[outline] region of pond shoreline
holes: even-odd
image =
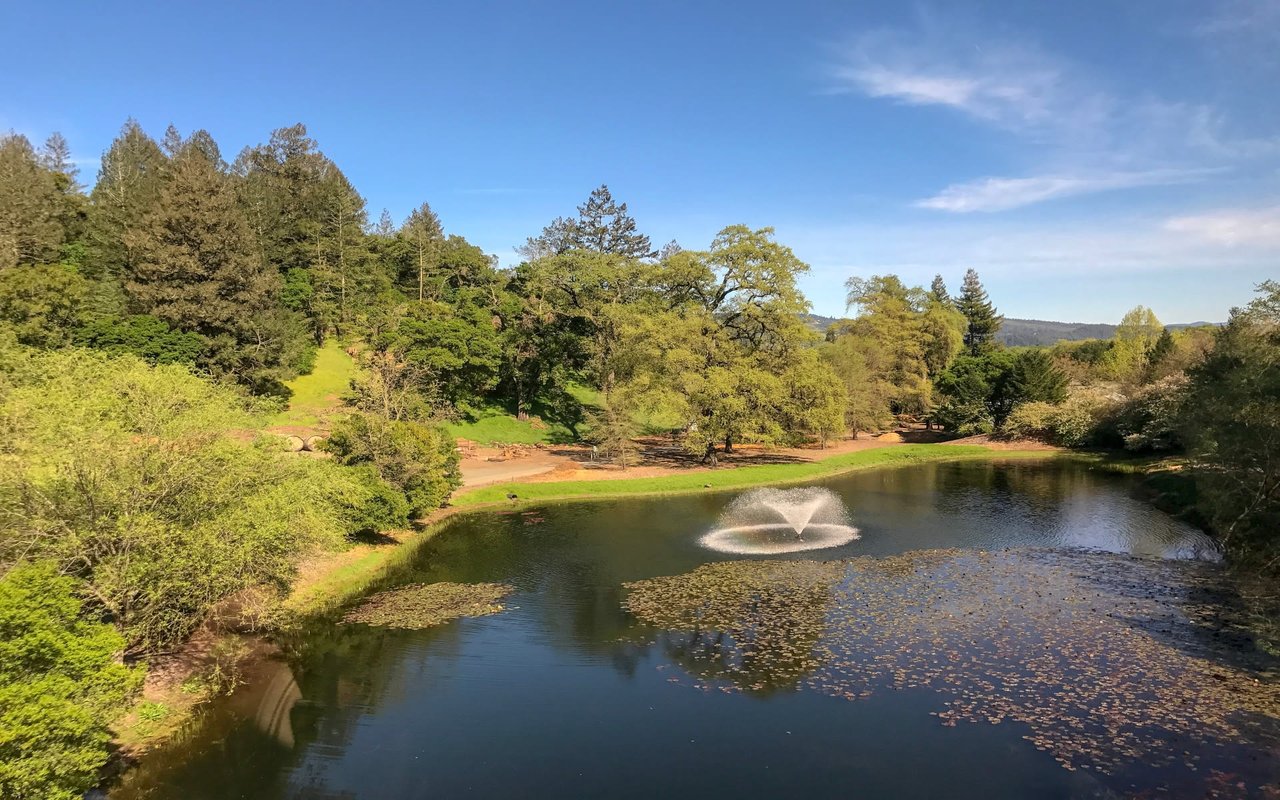
[[[1111,454],[1084,454],[1058,450],[1010,450],[971,445],[904,444],[849,453],[818,461],[796,464],[738,467],[694,474],[635,479],[622,476],[611,480],[514,482],[466,489],[455,495],[453,503],[420,520],[413,530],[391,532],[377,543],[363,543],[303,565],[300,578],[280,605],[273,629],[278,630],[322,618],[368,592],[396,566],[412,559],[417,550],[441,532],[456,517],[502,509],[520,509],[538,505],[738,491],[761,486],[780,486],[830,478],[854,472],[915,466],[928,463],[984,460],[994,462],[1072,459],[1109,472],[1126,461]],[[137,741],[118,741],[120,758],[126,769],[153,749],[163,746],[190,726],[211,696],[174,709],[160,732]],[[248,643],[237,669],[250,673],[262,662],[276,657],[270,629],[254,634],[228,632],[212,636]],[[170,670],[163,684],[140,698],[139,705],[169,694],[200,670],[200,658],[189,658],[190,671]],[[209,646],[208,636],[192,639],[184,649]],[[179,651],[173,660],[182,662],[187,653]],[[508,493],[518,495],[514,500],[505,499]]]

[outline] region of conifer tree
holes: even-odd
[[[194,140],[178,146],[154,206],[137,228],[126,232],[126,245],[137,256],[127,275],[126,290],[134,305],[179,330],[200,333],[212,342],[204,366],[217,373],[225,373],[256,387],[284,376],[281,364],[290,345],[288,327],[278,318],[279,274],[259,258],[247,223],[227,177],[214,162],[205,143]]]
[[[11,134],[0,136],[0,270],[22,263],[36,263],[54,260],[65,236],[59,220],[62,204],[53,173],[43,167],[29,141],[22,135]]]
[[[55,131],[47,139],[40,153],[41,166],[55,175],[59,190],[65,194],[72,194],[78,192],[82,188],[78,182],[78,170],[71,158],[70,148],[68,143],[61,133]]]
[[[930,289],[930,295],[932,299],[938,302],[949,306],[953,302],[946,287],[945,283],[941,275],[937,274],[932,281]]]
[[[412,255],[414,271],[417,279],[417,297],[420,301],[427,298],[427,280],[438,267],[444,234],[438,217],[426,202],[409,214],[400,231],[409,244]]]
[[[163,174],[168,162],[157,143],[145,133],[135,120],[129,118],[102,158],[98,177],[90,196],[88,236],[91,253],[92,272],[100,276],[121,276],[129,271],[134,257],[126,242],[158,200]]]
[[[979,279],[978,273],[970,268],[965,275],[961,294],[956,304],[959,311],[965,316],[967,324],[964,342],[971,355],[977,355],[995,345],[995,337],[1004,318],[998,315]]]
[[[653,249],[649,237],[638,233],[635,220],[628,215],[626,203],[616,204],[607,186],[603,184],[592,192],[586,202],[578,207],[579,218],[575,226],[576,244],[582,249],[634,258],[651,258],[657,255],[657,251]]]

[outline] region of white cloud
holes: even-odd
[[[995,176],[947,187],[916,205],[953,212],[992,211],[1014,208],[1054,198],[1136,186],[1181,183],[1215,169],[1280,157],[1280,137],[1263,130],[1242,136],[1221,111],[1205,104],[1142,95],[1130,96],[1113,91],[1085,65],[1071,63],[1025,41],[999,40],[960,25],[947,25],[925,15],[917,28],[866,32],[849,40],[840,48],[828,74],[843,91],[906,105],[942,107],[1021,139],[1026,146],[1014,153],[1037,160],[1042,166],[1027,177]],[[1232,18],[1231,25],[1245,25],[1240,19],[1258,19],[1257,8],[1280,9],[1280,0],[1243,0],[1239,5],[1252,16]]]
[[[1241,209],[1224,209],[1204,213],[1174,217],[1166,220],[1163,226],[1166,231],[1187,236],[1191,239],[1232,248],[1275,248],[1280,251],[1280,205],[1267,208]]]
[[[1003,129],[1030,135],[1057,137],[1067,131],[1081,132],[1109,113],[1110,99],[1069,77],[1069,66],[1032,47],[1019,44],[968,41],[936,25],[924,24],[919,31],[876,31],[857,36],[840,49],[830,75],[841,89],[915,106],[942,105]]]
[[[1216,170],[1165,170],[1157,170],[1086,175],[1048,175],[1018,178],[990,177],[949,186],[937,194],[916,203],[919,207],[958,213],[1003,211],[1057,198],[1145,186],[1181,184],[1201,179]]]
[[[1188,222],[1177,223],[1153,216],[1136,216],[1075,223],[1012,222],[1000,217],[951,217],[931,223],[885,223],[824,227],[779,225],[779,237],[814,267],[814,274],[826,280],[851,275],[895,272],[914,282],[926,282],[935,272],[958,273],[969,267],[994,275],[1059,277],[1088,274],[1157,273],[1172,271],[1200,271],[1207,276],[1226,270],[1273,270],[1280,257],[1280,207],[1252,212],[1212,212],[1179,218]],[[1269,237],[1261,230],[1229,241],[1227,232],[1266,222],[1268,213],[1271,226]]]
[[[870,96],[880,98],[885,97],[895,99],[908,104],[919,105],[941,104],[964,109],[970,108],[979,89],[978,83],[974,80],[958,77],[936,76],[898,72],[883,67],[867,66],[863,67],[843,67],[836,71],[837,76],[860,87]]]

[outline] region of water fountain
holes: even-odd
[[[709,549],[736,554],[774,554],[830,548],[845,544],[858,538],[858,530],[849,525],[848,515],[841,499],[831,490],[817,486],[791,489],[757,489],[738,496],[722,515],[716,528],[701,538],[700,543]]]

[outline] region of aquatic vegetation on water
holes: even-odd
[[[409,585],[372,595],[345,615],[341,622],[398,628],[417,629],[435,626],[458,618],[485,616],[501,612],[505,607],[499,602],[513,591],[512,586],[496,583],[467,584],[442,582],[438,583]]]
[[[736,561],[707,564],[685,575],[629,583],[625,607],[645,623],[664,630],[656,638],[705,690],[755,692],[808,689],[854,700],[887,689],[931,689],[945,696],[935,713],[943,724],[1016,722],[1028,726],[1027,739],[1068,769],[1122,776],[1135,769],[1154,770],[1177,784],[1218,769],[1246,776],[1253,787],[1277,781],[1273,749],[1280,745],[1280,680],[1275,659],[1258,651],[1232,617],[1219,570],[1208,565],[1154,561],[1094,552],[932,550],[884,558],[865,557],[838,561]]]

